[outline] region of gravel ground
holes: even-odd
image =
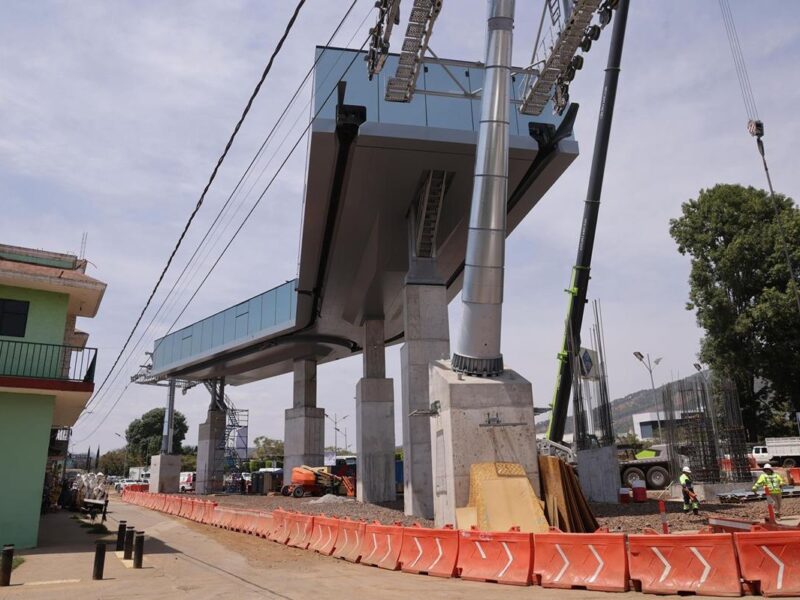
[[[361,504],[349,498],[336,497],[331,501],[318,503],[319,498],[297,498],[278,496],[252,496],[222,495],[213,497],[220,505],[270,511],[278,508],[305,513],[377,521],[383,524],[392,524],[396,522],[406,525],[417,523],[425,527],[433,527],[432,521],[410,517],[403,514],[402,500],[381,505]],[[667,501],[666,506],[671,531],[697,530],[707,524],[707,519],[712,516],[754,520],[762,520],[767,514],[766,502],[760,501],[738,504],[702,503],[699,516],[683,515],[681,502]],[[637,533],[646,527],[662,530],[657,501],[650,500],[644,503],[634,503],[626,505],[591,503],[592,508],[601,526],[613,531]],[[800,498],[786,498],[783,502],[783,516],[800,515]]]
[[[417,523],[425,527],[433,527],[433,521],[406,516],[403,512],[403,499],[394,502],[378,505],[360,503],[351,498],[332,496],[333,500],[319,503],[314,501],[332,498],[297,498],[280,496],[255,496],[221,495],[209,497],[223,506],[238,507],[268,511],[279,508],[287,510],[292,510],[308,514],[315,514],[356,519],[363,519],[371,522],[377,521],[383,524],[391,524],[398,522],[404,525],[410,525]]]

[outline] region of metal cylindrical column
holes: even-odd
[[[144,531],[136,531],[135,535],[133,557],[133,568],[138,569],[142,568],[143,555],[144,547]]]
[[[130,560],[132,556],[134,537],[135,532],[133,526],[128,526],[126,529],[124,542],[123,555],[123,560]]]
[[[104,575],[104,565],[106,553],[106,543],[102,541],[97,541],[94,560],[92,580],[102,580]]]
[[[172,452],[173,440],[173,431],[175,391],[176,387],[174,379],[170,379],[168,387],[168,399],[164,417],[161,452],[163,454],[169,454]]]
[[[509,92],[515,0],[489,0],[488,8],[485,73],[481,104],[481,116],[479,130],[462,294],[463,315],[460,333],[452,361],[453,369],[473,375],[497,375],[503,372],[503,362],[500,347],[505,239],[506,227],[509,131]]]
[[[2,549],[2,557],[0,560],[0,587],[10,586],[11,573],[13,564],[14,549],[14,545],[4,545]]]
[[[122,551],[124,547],[125,534],[127,522],[123,520],[119,522],[117,536],[115,551]]]

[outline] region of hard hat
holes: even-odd
[[[772,469],[771,465],[768,463],[766,463],[763,467],[763,469]]]
[[[687,473],[691,473],[690,467],[686,466],[682,468],[682,472]]]

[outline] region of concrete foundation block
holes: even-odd
[[[392,501],[396,499],[395,484],[395,448],[393,380],[384,378],[363,378],[357,383],[356,402],[357,458],[358,462],[357,485],[357,497],[359,501],[373,503]]]
[[[151,457],[150,468],[149,493],[178,493],[179,491],[181,464],[181,455],[158,454]]]
[[[223,487],[223,476],[225,440],[226,414],[220,410],[209,410],[206,422],[199,425],[197,465],[195,488],[196,494],[201,495],[221,491]]]
[[[301,465],[320,466],[324,465],[324,428],[325,412],[323,408],[307,407],[287,409],[285,413],[284,464],[284,478],[286,483],[290,481],[292,469]]]
[[[619,490],[621,483],[617,450],[616,445],[605,447],[577,451],[577,459],[578,475],[582,491],[589,501],[613,503],[619,503]]]
[[[453,372],[448,360],[431,363],[429,370],[431,402],[438,403],[440,413],[431,420],[431,439],[434,487],[434,514],[437,527],[456,522],[456,509],[468,505],[471,464],[493,462],[514,462],[522,465],[536,494],[540,495],[539,473],[534,425],[533,404],[531,383],[509,368],[501,376],[490,378],[464,376]]]

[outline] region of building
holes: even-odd
[[[74,424],[93,392],[97,350],[87,347],[88,334],[75,328],[78,317],[95,317],[106,288],[105,284],[85,274],[87,261],[72,255],[0,245],[0,470],[4,475],[4,484],[0,489],[0,544],[13,544],[19,548],[36,546],[40,512],[45,494],[56,494],[64,464],[47,459],[65,449],[69,428]]]

